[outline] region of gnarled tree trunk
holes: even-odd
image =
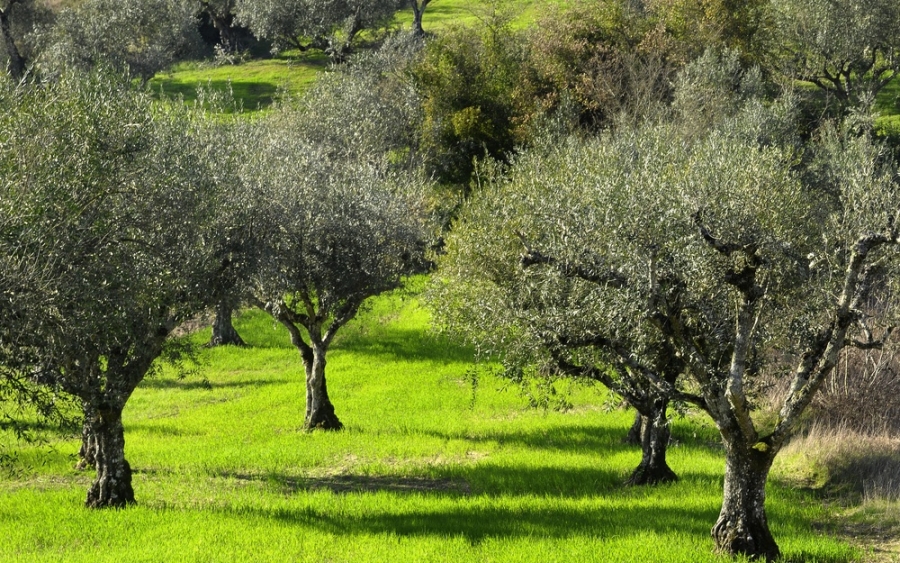
[[[93,428],[97,443],[95,464],[97,476],[87,495],[86,506],[93,508],[121,508],[135,502],[134,492],[132,486],[132,472],[124,454],[125,441],[122,420],[122,406],[103,405],[97,411],[96,423]]]
[[[670,431],[666,415],[668,400],[658,399],[651,403],[651,407],[646,415],[641,413],[640,441],[642,449],[642,458],[640,463],[625,483],[631,485],[651,485],[668,482],[676,481],[678,477],[667,464],[666,453],[670,435]]]
[[[340,430],[344,426],[337,417],[333,406],[328,396],[325,373],[326,360],[325,355],[327,350],[322,346],[314,343],[311,358],[304,357],[304,361],[306,372],[307,396],[305,426],[306,429]]]
[[[83,470],[96,467],[96,453],[98,445],[96,437],[95,427],[98,423],[97,417],[98,417],[97,411],[89,401],[83,401],[82,406],[84,418],[82,428],[82,443],[78,453],[79,460],[76,465],[77,469]]]
[[[234,305],[231,301],[223,299],[217,303],[215,318],[212,327],[212,335],[210,341],[207,346],[212,347],[223,345],[245,346],[245,343],[235,329],[232,322],[232,314],[234,309]]]
[[[765,485],[774,456],[772,452],[762,449],[746,448],[739,445],[727,445],[723,505],[718,519],[711,532],[718,552],[734,555],[745,555],[751,558],[764,558],[768,561],[772,561],[779,557],[780,551],[769,529],[765,509]]]

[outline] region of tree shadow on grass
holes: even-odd
[[[262,483],[279,494],[290,495],[313,491],[327,490],[337,494],[374,493],[385,492],[399,495],[422,494],[455,497],[477,496],[490,498],[515,497],[540,497],[573,500],[623,496],[641,498],[650,490],[642,487],[627,487],[623,484],[627,476],[617,467],[583,467],[506,465],[482,461],[472,465],[450,465],[424,468],[418,475],[406,473],[402,475],[381,474],[376,475],[348,472],[335,475],[309,476],[272,472],[258,474],[224,471],[215,473],[220,478]],[[715,481],[716,476],[699,473],[693,473],[681,481],[689,488],[702,488]],[[656,490],[677,485],[658,485]]]
[[[708,511],[686,510],[658,507],[619,507],[615,511],[587,505],[560,505],[549,502],[514,506],[485,503],[474,498],[470,503],[464,500],[450,505],[435,505],[434,509],[421,508],[358,514],[338,514],[331,511],[311,507],[295,508],[254,509],[255,515],[284,523],[314,528],[326,533],[373,535],[464,537],[470,544],[478,544],[489,538],[537,537],[563,539],[580,536],[618,537],[649,532],[700,535],[709,533],[709,525],[704,522],[714,520],[715,514]]]
[[[453,440],[463,440],[475,443],[489,443],[501,446],[516,446],[534,450],[547,450],[561,452],[583,453],[588,452],[607,453],[615,453],[631,451],[640,452],[640,447],[624,443],[628,428],[624,427],[620,428],[585,424],[563,424],[531,431],[521,430],[494,429],[485,431],[469,432],[447,432],[435,430],[425,430],[420,433],[424,435],[448,441]]]
[[[390,360],[425,361],[440,363],[473,362],[474,351],[442,337],[431,334],[423,330],[404,329],[395,327],[388,327],[374,334],[350,332],[335,342],[335,349],[355,353],[384,358]]]
[[[611,538],[647,534],[701,538],[707,541],[711,551],[710,529],[717,518],[720,506],[715,502],[703,507],[660,506],[641,501],[643,495],[637,494],[633,503],[627,502],[628,492],[619,485],[605,496],[623,496],[626,500],[611,507],[602,503],[585,502],[564,491],[554,491],[552,484],[542,484],[551,473],[568,473],[567,480],[574,482],[589,476],[583,488],[590,487],[590,479],[609,480],[603,471],[568,471],[555,468],[527,469],[505,468],[507,480],[523,485],[503,488],[502,494],[476,493],[468,489],[464,482],[452,479],[435,480],[370,476],[347,476],[310,479],[280,478],[272,475],[265,477],[271,484],[277,483],[282,494],[294,494],[309,491],[329,490],[340,495],[379,494],[366,509],[357,511],[353,508],[341,509],[306,505],[294,507],[231,506],[213,509],[234,517],[262,519],[336,535],[379,535],[391,537],[461,537],[475,546],[489,539],[537,537],[564,540],[577,537]],[[847,559],[823,546],[821,552],[807,550],[796,553],[786,553],[785,562],[800,563],[847,563]],[[778,515],[779,522],[795,529],[803,529],[808,523],[792,515]],[[673,496],[686,494],[673,484],[670,491]],[[498,467],[486,467],[482,471],[498,472]],[[429,497],[429,502],[422,502],[421,497]],[[407,499],[411,494],[421,498]]]
[[[145,379],[141,382],[140,387],[146,389],[178,389],[186,391],[195,390],[237,389],[246,388],[257,388],[272,385],[291,383],[288,378],[262,378],[254,377],[236,381],[224,382],[215,382],[205,379],[173,379],[169,378],[165,379],[149,378]]]
[[[265,109],[273,104],[277,91],[277,86],[273,83],[262,81],[228,80],[216,79],[205,81],[184,81],[160,79],[153,84],[153,91],[157,94],[161,92],[167,96],[180,96],[187,102],[193,102],[197,100],[199,88],[208,89],[218,92],[232,92],[235,100],[242,103],[245,110],[253,111],[259,109]]]

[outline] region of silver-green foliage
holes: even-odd
[[[86,0],[75,7],[62,10],[45,40],[47,46],[43,55],[43,64],[51,70],[71,66],[82,69],[93,68],[99,65],[110,66],[127,71],[133,76],[146,80],[181,57],[190,53],[200,42],[196,18],[197,6],[195,0]]]
[[[497,351],[523,348],[524,342],[541,349],[540,332],[576,335],[604,334],[628,341],[650,338],[645,314],[654,285],[676,274],[696,281],[682,297],[701,309],[711,309],[729,298],[728,289],[714,279],[724,265],[699,243],[691,216],[700,210],[715,228],[729,227],[737,240],[755,239],[777,247],[783,234],[799,239],[808,236],[781,232],[797,225],[805,206],[801,188],[784,167],[784,155],[777,149],[761,149],[745,139],[723,132],[691,145],[670,125],[650,125],[595,140],[570,139],[561,145],[523,155],[514,164],[509,178],[489,173],[488,180],[459,220],[449,241],[449,254],[442,270],[449,277],[441,292],[454,306],[440,309],[440,320],[461,333],[478,336],[475,343]],[[570,276],[557,269],[522,268],[520,258],[531,249],[586,272],[628,281],[623,289]],[[509,324],[506,330],[495,331],[495,323]],[[772,215],[773,208],[785,216]]]
[[[423,192],[425,184],[416,166],[415,129],[420,116],[418,98],[411,86],[389,73],[396,60],[378,54],[322,77],[303,98],[282,104],[271,115],[248,127],[242,177],[252,208],[274,214],[260,225],[272,227],[267,244],[289,246],[263,255],[263,260],[274,260],[284,265],[260,269],[267,296],[274,297],[302,286],[337,299],[361,299],[394,285],[412,268],[424,237]],[[279,281],[270,277],[275,274],[286,277]]]
[[[236,13],[239,22],[250,29],[257,37],[272,40],[277,48],[294,48],[305,49],[311,47],[321,49],[336,57],[343,57],[347,48],[360,30],[380,25],[389,19],[405,2],[393,0],[237,0]]]

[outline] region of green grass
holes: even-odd
[[[438,32],[449,27],[470,25],[487,18],[495,11],[508,17],[514,27],[524,27],[534,22],[548,3],[558,3],[558,0],[504,0],[489,2],[474,0],[433,0],[426,9],[423,18],[423,29],[428,33]],[[394,20],[394,24],[404,29],[411,28],[413,18],[412,9],[399,11]]]
[[[677,484],[648,488],[623,488],[622,481],[639,460],[639,450],[621,443],[632,417],[623,410],[604,411],[605,394],[601,389],[572,384],[564,389],[575,407],[566,413],[527,409],[518,390],[482,369],[473,393],[471,352],[427,333],[428,318],[414,297],[398,295],[382,298],[338,337],[328,359],[330,394],[347,429],[339,433],[301,432],[304,390],[299,359],[284,332],[259,312],[244,312],[236,326],[252,347],[213,349],[198,373],[182,380],[169,371],[143,382],[125,410],[127,456],[132,465],[138,506],[118,511],[91,511],[81,506],[92,475],[72,469],[78,440],[60,437],[43,446],[16,446],[21,454],[0,483],[0,562],[7,561],[187,561],[391,561],[651,561],[666,562],[729,561],[713,555],[709,531],[720,507],[723,461],[711,427],[682,419],[676,421],[669,463],[682,478]],[[769,489],[769,516],[776,538],[791,561],[847,562],[857,553],[853,548],[812,530],[811,523],[827,519],[827,512],[813,496],[772,483]]]
[[[209,62],[195,61],[176,64],[172,69],[158,74],[148,82],[154,92],[172,96],[180,96],[187,102],[196,101],[199,88],[211,88],[217,91],[231,91],[235,100],[242,104],[245,111],[252,112],[268,108],[280,93],[300,94],[312,84],[318,74],[330,66],[327,56],[319,52],[300,53],[286,52],[275,58],[250,60],[239,64],[218,66]],[[422,25],[428,33],[434,33],[452,26],[470,25],[486,17],[494,9],[492,4],[471,0],[433,0],[426,10]],[[510,17],[514,26],[522,27],[534,21],[541,9],[542,2],[534,0],[504,0],[496,4],[496,8]],[[411,8],[399,12],[390,26],[395,29],[410,29],[413,20]]]
[[[298,94],[310,86],[320,72],[329,65],[327,58],[324,54],[311,54],[302,56],[285,56],[277,58],[247,61],[241,64],[217,66],[207,62],[187,62],[178,64],[168,71],[157,74],[149,83],[150,90],[169,96],[180,96],[187,102],[196,101],[200,87],[222,92],[231,91],[235,100],[243,105],[243,110],[252,112],[269,107],[279,93]]]
[[[876,129],[883,134],[892,136],[900,140],[900,76],[895,76],[893,80],[883,89],[879,93],[876,100],[876,109],[880,115],[876,121]]]

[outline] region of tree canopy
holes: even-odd
[[[810,82],[835,96],[844,107],[856,104],[869,96],[873,96],[891,81],[900,68],[900,4],[892,0],[815,0],[799,2],[794,0],[772,0],[771,5],[773,24],[770,34],[769,50],[777,68],[789,77]]]
[[[294,48],[302,50],[313,48],[323,50],[334,58],[343,59],[357,34],[363,29],[377,27],[389,19],[406,2],[401,0],[328,0],[324,1],[306,0],[237,0],[236,13],[238,21],[250,29],[257,37],[272,40],[277,48]]]
[[[42,57],[45,65],[52,69],[71,67],[82,69],[90,69],[100,66],[111,66],[146,81],[155,74],[196,49],[200,41],[196,20],[197,6],[194,0],[85,0],[73,8],[63,9],[58,15],[58,21],[48,32]]]

